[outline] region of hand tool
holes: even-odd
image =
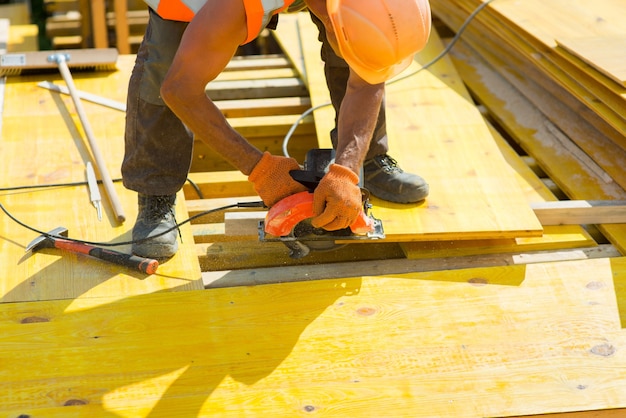
[[[93,168],[91,162],[86,162],[86,168],[88,185],[90,193],[90,199],[97,211],[98,220],[100,221],[102,220],[101,201],[101,197],[98,185]]]
[[[0,75],[13,75],[26,74],[56,68],[61,74],[68,88],[84,131],[89,143],[94,159],[95,167],[99,172],[104,187],[114,212],[119,222],[125,222],[124,212],[113,183],[82,105],[69,68],[82,69],[111,70],[115,69],[118,53],[115,48],[96,48],[96,49],[20,52],[0,55]]]
[[[79,90],[78,94],[81,99],[117,110],[124,112],[126,111],[126,104],[118,101],[87,92]],[[40,87],[53,91],[67,95],[71,94],[65,86],[55,84],[49,81],[43,81],[36,84]]]
[[[95,136],[89,123],[79,97],[70,72],[67,63],[69,59],[69,54],[56,53],[49,56],[50,62],[56,62],[68,88],[89,143],[104,186],[115,214],[119,222],[125,222],[125,217],[123,209],[112,180],[98,146]]]
[[[155,274],[159,264],[157,260],[145,258],[93,246],[83,243],[67,240],[58,237],[68,237],[68,230],[64,227],[57,227],[45,235],[41,235],[33,240],[26,248],[26,252],[31,251],[36,251],[43,248],[56,248],[69,251],[76,253],[85,254],[99,259],[141,271],[147,274]]]
[[[363,209],[358,218],[347,228],[335,232],[313,227],[310,221],[315,215],[313,211],[313,191],[324,175],[329,164],[334,161],[334,149],[313,149],[307,153],[303,170],[296,170],[289,172],[295,180],[308,187],[310,191],[301,192],[284,198],[269,209],[264,220],[260,221],[258,229],[260,241],[270,242],[275,241],[283,242],[289,249],[291,258],[302,258],[309,254],[311,250],[320,251],[332,250],[345,245],[345,241],[354,240],[383,239],[385,236],[381,221],[368,213],[371,208],[369,201],[369,193],[366,189],[361,188],[363,199]],[[335,241],[344,241],[342,245]]]

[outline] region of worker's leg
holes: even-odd
[[[160,96],[160,87],[178,47],[186,23],[164,20],[151,11],[149,21],[144,39],[138,51],[135,66],[131,75],[128,92],[125,140],[125,156],[122,164],[123,184],[129,189],[148,195],[175,195],[186,182],[192,154],[193,137],[183,124],[164,103]]]
[[[396,161],[387,154],[389,149],[386,128],[385,101],[383,100],[370,146],[363,167],[364,187],[377,197],[394,202],[403,203],[416,202],[425,199],[429,191],[428,184],[419,176],[405,172],[397,165]],[[322,43],[321,52],[321,57],[325,64],[324,68],[327,84],[331,97],[331,101],[335,110],[335,125],[337,125],[337,117],[346,89],[349,72],[349,67],[343,59],[337,56],[327,41],[324,26],[318,18],[311,13],[311,17],[319,30],[319,39]],[[337,144],[337,128],[330,132],[332,142],[335,149]]]
[[[178,47],[181,38],[187,23],[163,20],[151,11],[144,39],[138,51],[135,65],[130,78],[128,93],[125,139],[125,154],[122,166],[123,183],[127,188],[138,192],[139,213],[133,231],[133,240],[146,240],[133,245],[133,252],[146,257],[165,258],[172,256],[177,250],[177,229],[153,239],[151,238],[175,226],[174,212],[175,196],[186,180],[190,164],[194,137],[164,103],[160,96],[160,87]]]

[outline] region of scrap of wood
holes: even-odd
[[[573,200],[571,201],[562,201],[533,203],[531,206],[540,221],[542,225],[595,224],[603,224],[626,223],[626,201],[609,201],[611,200],[599,201]]]
[[[267,211],[254,211],[252,212],[227,212],[225,215],[225,234],[229,236],[247,237],[251,237],[254,239],[258,239],[258,230],[259,222],[265,218]]]

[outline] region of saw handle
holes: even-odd
[[[155,274],[159,264],[157,260],[146,258],[93,246],[83,243],[54,238],[54,247],[60,249],[84,254],[106,261],[119,265],[135,269],[147,274]]]

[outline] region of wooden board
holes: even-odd
[[[548,128],[551,124],[542,113],[542,109],[561,109],[557,114],[568,120],[574,120],[575,116],[553,97],[528,80],[521,84],[516,83],[517,77],[506,72],[501,76],[481,58],[488,52],[481,49],[479,55],[462,42],[455,47],[452,57],[464,80],[475,96],[490,112],[491,116],[506,130],[509,136],[531,155],[571,199],[605,200],[623,200],[626,196],[626,191],[606,173],[602,167],[596,164],[584,153],[556,131]],[[622,252],[626,252],[626,224],[607,224],[600,227],[602,231]],[[536,98],[533,104],[525,99],[524,94]],[[595,134],[594,140],[599,142],[600,136]],[[541,104],[544,108],[537,108],[534,104]],[[607,168],[616,169],[611,164]],[[530,202],[540,202],[534,199]]]
[[[530,0],[521,4],[515,1],[500,0],[489,5],[483,12],[478,15],[476,20],[487,25],[495,34],[494,39],[501,39],[510,48],[524,54],[544,73],[555,80],[582,103],[592,109],[623,136],[626,131],[626,121],[624,117],[626,109],[626,92],[625,88],[610,88],[593,77],[588,76],[584,68],[571,63],[568,56],[563,56],[557,47],[556,39],[576,37],[615,36],[625,35],[623,22],[626,12],[620,0],[600,0],[592,4],[583,0],[568,2],[543,2],[539,0]],[[482,2],[474,0],[461,0],[447,1],[443,0],[434,3],[435,14],[442,8],[451,7],[455,14],[459,11],[466,16]]]
[[[26,245],[38,235],[20,226],[1,213],[0,218],[0,263],[3,272],[0,284],[0,301],[5,302],[32,300],[125,295],[177,289],[198,289],[202,287],[199,266],[190,227],[182,227],[183,241],[178,255],[159,267],[157,274],[147,277],[140,272],[86,257],[51,249],[32,254],[24,252]],[[52,80],[64,85],[60,74],[52,73],[7,78],[0,153],[5,157],[0,167],[0,188],[86,181],[85,166],[90,159],[89,148],[71,98],[36,86],[39,81]],[[18,219],[44,232],[59,226],[68,228],[70,237],[106,243],[128,241],[137,211],[136,193],[126,190],[119,182],[115,186],[127,216],[125,224],[118,224],[102,188],[103,221],[99,222],[86,185],[50,188],[4,191],[0,192],[0,202]],[[84,108],[112,177],[119,178],[123,149],[124,113],[100,105],[84,102]],[[74,72],[73,77],[77,88],[119,101],[125,102],[128,79],[134,60],[133,56],[120,56],[118,71],[85,73]],[[181,191],[176,214],[181,221],[186,218],[185,202]],[[127,253],[130,246],[115,247]]]
[[[594,37],[592,36],[581,38],[577,37],[556,39],[558,46],[566,52],[561,55],[570,54],[573,58],[569,58],[580,66],[585,67],[588,73],[593,76],[597,72],[617,84],[616,88],[622,87],[626,87],[626,67],[623,62],[623,57],[615,51],[622,51],[626,46],[626,35],[619,36],[617,35],[611,36],[606,35]],[[599,80],[602,77],[596,76]]]
[[[306,415],[471,418],[590,411],[585,417],[615,416],[610,409],[626,408],[626,389],[621,383],[626,377],[626,337],[623,332],[626,258],[502,267],[489,283],[482,280],[484,269],[352,278],[226,289],[0,305],[0,409],[9,416],[76,417],[80,416],[189,417],[222,415],[243,416],[295,416]]]
[[[430,69],[388,86],[387,93],[388,120],[387,127],[390,140],[390,155],[398,159],[400,166],[424,176],[431,186],[431,193],[426,202],[411,205],[395,204],[373,198],[372,214],[382,220],[388,241],[406,241],[459,239],[504,238],[541,235],[542,228],[527,204],[522,193],[516,186],[513,171],[504,161],[487,126],[463,86],[448,58],[444,59]],[[296,17],[303,47],[307,79],[313,107],[328,102],[328,94],[319,57],[316,29],[307,14],[297,14]],[[334,111],[328,106],[314,112],[315,121],[320,144],[328,144],[328,133],[334,124]],[[443,46],[434,32],[428,46],[417,58],[414,68],[418,68],[437,55]],[[295,23],[281,17],[281,24],[277,32],[278,36],[297,36]]]

